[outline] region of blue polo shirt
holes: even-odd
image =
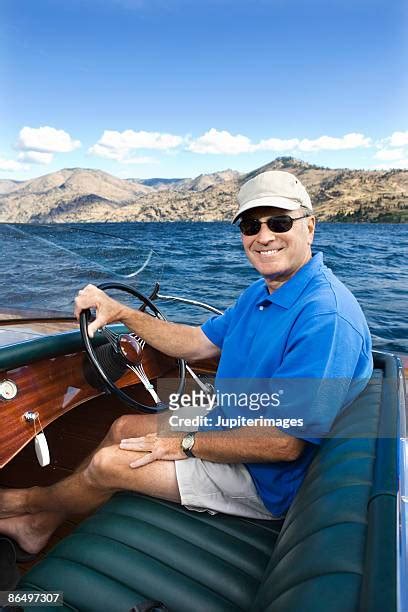
[[[283,516],[291,503],[313,457],[316,446],[330,429],[337,414],[353,401],[366,385],[372,373],[371,338],[365,318],[357,301],[351,293],[323,263],[323,254],[318,253],[290,279],[270,295],[264,278],[255,282],[242,293],[235,304],[227,309],[223,315],[211,318],[201,327],[206,336],[222,350],[215,383],[217,390],[230,391],[234,388],[242,392],[247,391],[247,398],[257,389],[262,393],[268,392],[280,402],[256,407],[256,413],[250,402],[225,405],[224,401],[211,412],[213,423],[219,415],[232,420],[236,415],[265,419],[273,417],[284,433],[306,440],[306,446],[301,456],[295,461],[245,464],[267,509],[276,517]],[[223,424],[213,429],[229,428]],[[266,426],[263,431],[268,435]]]

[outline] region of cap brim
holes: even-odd
[[[273,207],[280,208],[290,211],[299,209],[302,206],[300,202],[286,198],[273,196],[269,197],[264,197],[253,200],[246,203],[241,207],[233,218],[232,223],[235,223],[241,215],[251,209],[259,207]]]

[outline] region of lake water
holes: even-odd
[[[112,277],[124,281],[123,275],[133,272],[153,249],[154,253],[142,274],[143,282],[139,287],[147,292],[153,285],[153,280],[160,277],[161,291],[206,301],[223,310],[232,303],[243,289],[258,277],[256,271],[251,268],[243,253],[238,229],[228,223],[216,222],[212,223],[137,223],[42,226],[0,225],[2,267],[2,292],[0,307],[17,308],[27,307],[71,311],[74,292],[88,281],[97,282]],[[365,312],[372,333],[374,347],[408,354],[408,325],[407,304],[408,282],[408,224],[335,224],[321,223],[317,225],[314,251],[323,251],[325,262],[356,296]],[[188,322],[200,323],[208,316],[205,312],[165,304],[162,310],[171,318]],[[81,253],[77,263],[73,263],[73,251]]]

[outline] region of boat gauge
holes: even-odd
[[[0,398],[3,399],[7,400],[11,400],[15,398],[17,394],[17,388],[16,384],[12,381],[8,379],[1,381],[0,382]]]

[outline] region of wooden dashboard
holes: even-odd
[[[49,358],[37,362],[1,372],[1,378],[13,381],[18,389],[16,397],[10,400],[0,399],[1,426],[0,431],[0,468],[2,468],[31,441],[39,430],[39,420],[43,428],[80,404],[98,396],[103,393],[86,381],[83,368],[88,359],[83,351]],[[175,360],[146,345],[143,356],[143,366],[149,379],[153,379],[175,370]],[[127,371],[116,383],[121,388],[141,383],[133,372]],[[26,421],[25,412],[37,412],[40,418],[36,420],[36,432],[33,421]]]

